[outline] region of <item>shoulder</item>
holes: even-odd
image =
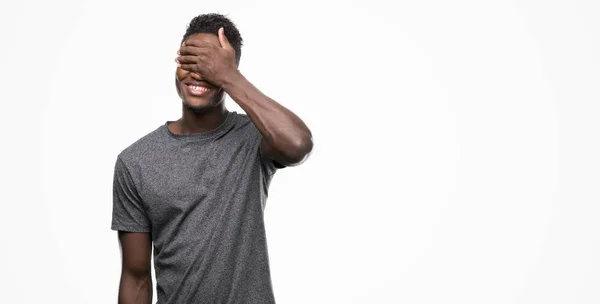
[[[164,139],[164,128],[167,128],[165,123],[154,130],[148,133],[137,140],[125,148],[118,154],[118,158],[126,164],[129,164],[138,160],[143,159],[148,156],[152,154],[156,149],[162,145],[162,141],[166,140]]]
[[[239,114],[234,112],[237,116],[237,124],[242,131],[245,140],[249,140],[252,146],[256,148],[264,164],[266,164],[268,169],[271,175],[276,169],[286,168],[286,166],[268,158],[268,155],[263,154],[261,144],[262,139],[262,135],[256,126],[251,120],[247,114]]]
[[[238,132],[244,134],[248,138],[255,138],[258,136],[262,136],[250,118],[247,114],[243,113],[232,112],[235,128]]]

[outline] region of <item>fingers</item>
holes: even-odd
[[[184,70],[189,71],[195,72],[194,65],[195,64],[179,64],[179,67]]]
[[[176,62],[177,62],[180,64],[193,64],[198,63],[199,59],[199,57],[197,56],[179,56],[175,58]]]
[[[221,47],[224,48],[228,49],[232,49],[232,47],[227,38],[224,32],[224,28],[222,26],[218,31],[218,36],[220,44]]]
[[[183,56],[187,55],[196,56],[205,55],[209,54],[211,49],[218,47],[213,44],[204,41],[198,40],[189,40],[182,43],[182,45],[178,51],[178,55]]]
[[[205,47],[188,46],[184,46],[179,49],[177,53],[179,54],[177,55],[197,55],[195,56],[208,54],[210,51]]]
[[[182,47],[186,47],[191,46],[201,48],[212,48],[216,46],[215,44],[203,40],[199,40],[192,39],[185,41],[184,41],[182,45]]]

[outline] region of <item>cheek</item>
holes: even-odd
[[[184,78],[185,76],[185,72],[179,68],[176,69],[175,78],[175,83],[176,89],[179,95],[181,96],[182,92],[181,89],[180,80]]]
[[[176,90],[179,96],[182,97],[182,89],[178,79],[176,77],[175,82],[175,84]]]
[[[183,70],[179,68],[176,69],[175,78],[176,80],[180,80],[185,78],[186,74],[187,73]]]

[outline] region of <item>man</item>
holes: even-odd
[[[118,155],[115,167],[112,229],[117,230],[122,251],[122,271],[118,296],[120,304],[151,303],[153,294],[150,263],[153,244],[158,304],[275,303],[271,282],[263,215],[269,185],[274,173],[279,169],[300,164],[307,158],[313,147],[311,132],[296,115],[258,90],[238,70],[242,39],[235,25],[226,17],[216,14],[206,14],[194,17],[187,29],[178,52],[175,85],[183,104],[182,117],[176,121],[168,121],[125,149]],[[225,92],[247,113],[228,112],[224,103]]]

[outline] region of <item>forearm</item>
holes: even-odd
[[[126,274],[122,274],[121,278],[118,297],[118,304],[151,304],[152,302],[153,291],[152,288],[152,280],[150,274],[144,277],[138,278],[134,276]]]
[[[310,130],[302,120],[295,114],[274,100],[265,95],[244,77],[241,73],[238,72],[233,74],[223,86],[225,91],[247,114],[269,145],[279,153],[292,161],[298,161],[304,158],[312,149],[312,136]]]

